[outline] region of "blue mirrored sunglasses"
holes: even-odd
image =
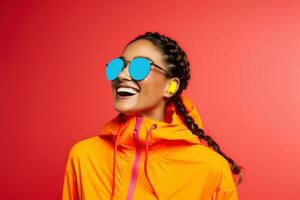
[[[122,57],[115,58],[109,61],[106,65],[106,76],[108,80],[115,80],[124,68],[126,65],[128,61],[129,63],[129,71],[130,77],[134,80],[139,81],[145,79],[148,75],[151,69],[151,66],[154,66],[168,74],[168,72],[164,69],[153,62],[148,58],[144,57],[136,57],[130,61],[125,60],[125,58],[121,56]]]

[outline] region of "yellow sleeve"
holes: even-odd
[[[78,185],[76,179],[74,167],[74,146],[70,151],[68,157],[65,168],[65,172],[64,177],[62,195],[62,200],[79,200],[78,191]]]
[[[77,189],[77,185],[76,180],[73,175],[74,174],[68,173],[70,172],[65,172],[64,179],[62,195],[62,200],[78,200],[78,198],[77,193],[78,195]]]
[[[224,189],[216,191],[213,195],[213,200],[238,200],[238,196],[237,191],[235,187],[231,187],[231,188]]]
[[[222,169],[221,172],[221,177],[220,181],[219,188],[213,195],[213,200],[238,200],[238,194],[236,186],[233,178],[232,173],[230,169],[229,163],[226,160],[226,163]]]

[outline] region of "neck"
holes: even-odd
[[[131,116],[135,116],[137,115],[141,116],[145,118],[151,119],[157,121],[165,121],[165,104],[163,104],[156,106],[156,108],[154,109],[145,110],[145,111],[134,114]]]
[[[164,113],[141,113],[140,116],[151,119],[158,121],[164,121]]]
[[[144,117],[158,121],[165,121],[165,110],[166,106],[165,102],[161,102],[160,104],[155,106],[155,109],[151,109],[147,111],[141,112],[140,115]]]

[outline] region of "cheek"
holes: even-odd
[[[163,78],[159,77],[160,78],[153,78],[149,77],[149,78],[144,80],[144,82],[141,82],[140,86],[141,86],[144,95],[150,96],[158,98],[163,95],[166,82]]]
[[[111,84],[111,88],[113,97],[116,97],[116,92],[114,88],[113,84]]]

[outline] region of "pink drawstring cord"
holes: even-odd
[[[148,182],[151,188],[154,195],[155,195],[156,199],[159,199],[158,195],[149,177],[148,172],[148,165],[147,167],[148,161],[149,145],[148,140],[149,142],[149,135],[151,135],[151,131],[155,128],[156,128],[156,125],[152,125],[148,132],[147,130],[146,141],[146,149],[144,167],[145,175]],[[111,200],[113,200],[113,199],[115,192],[115,187],[116,167],[116,155],[118,144],[118,142],[122,125],[123,124],[121,124],[118,130],[114,147],[113,164],[113,174],[112,187]]]
[[[154,187],[149,177],[148,172],[148,166],[147,168],[148,160],[149,146],[148,141],[149,135],[150,135],[152,130],[154,129],[152,128],[156,128],[156,127],[155,123],[154,126],[153,124],[148,132],[147,130],[146,141],[146,152],[145,156],[144,169],[146,178],[151,188],[153,193],[158,200],[159,198],[157,192],[156,192]]]
[[[116,172],[115,173],[116,169],[116,155],[118,144],[119,137],[121,128],[122,126],[122,122],[121,125],[119,127],[117,134],[115,143],[114,148],[113,163],[113,174],[112,187],[111,200],[113,200],[113,199],[115,192],[115,178],[116,174],[115,176]]]

